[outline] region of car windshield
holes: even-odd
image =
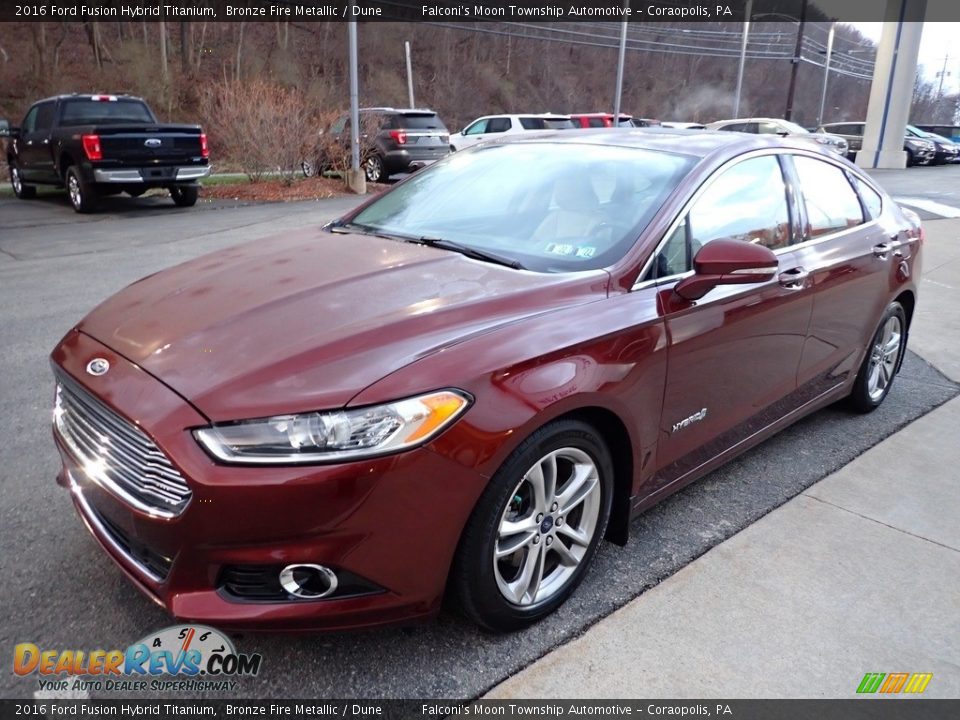
[[[99,124],[146,123],[151,124],[156,122],[150,111],[143,102],[136,100],[95,100],[88,98],[68,99],[64,105],[61,122],[65,126],[76,125]]]
[[[610,265],[622,257],[696,160],[688,156],[643,149],[568,143],[535,142],[485,146],[455,154],[413,176],[360,211],[347,222],[361,231],[374,232],[411,240],[442,239],[516,261],[525,268],[546,273],[596,269]]]

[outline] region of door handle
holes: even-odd
[[[797,267],[783,272],[778,275],[778,282],[783,288],[791,290],[803,290],[806,286],[806,279],[810,276],[810,272],[801,267]]]
[[[888,242],[883,242],[874,246],[872,250],[874,256],[883,260],[888,259],[891,251],[894,247],[894,243]]]

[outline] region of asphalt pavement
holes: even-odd
[[[121,648],[171,620],[133,588],[90,538],[74,512],[67,494],[53,482],[59,462],[49,432],[52,384],[47,355],[62,335],[99,301],[135,279],[206,252],[328,220],[356,204],[356,198],[270,205],[214,202],[183,211],[158,198],[109,201],[100,215],[76,217],[62,198],[54,196],[27,203],[0,196],[0,305],[3,309],[3,342],[0,346],[2,469],[0,511],[0,602],[5,618],[0,627],[0,649],[29,641],[48,648]],[[531,629],[508,636],[485,635],[450,611],[429,624],[361,633],[292,635],[246,634],[236,639],[240,652],[259,652],[265,658],[260,676],[243,681],[235,694],[242,697],[430,697],[471,698],[479,695],[588,628],[909,423],[958,394],[956,385],[912,353],[882,409],[867,417],[830,407],[804,420],[643,515],[633,525],[628,547],[604,546],[579,591],[555,615]],[[36,680],[1,674],[1,697],[30,697],[37,688]],[[959,168],[929,168],[919,172],[945,171],[960,185]],[[903,178],[891,173],[880,182],[895,184]]]

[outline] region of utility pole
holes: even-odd
[[[831,64],[832,52],[835,34],[835,22],[832,22],[830,28],[827,47],[824,74],[819,111],[816,123],[818,128],[823,123],[823,119],[825,108],[825,104],[830,68]]]
[[[625,53],[628,25],[628,21],[624,20],[621,24],[621,35],[620,40],[614,104],[614,115],[613,126],[618,128],[620,118],[622,87],[623,83],[624,69]]]
[[[408,107],[415,108],[412,73],[411,50],[411,45],[409,41],[405,41],[406,70],[407,74],[408,98],[409,103]]]
[[[787,101],[784,118],[786,120],[792,120],[792,115],[798,72],[801,61],[802,45],[808,0],[803,0],[801,8],[801,13],[794,56],[792,60],[792,66]]]
[[[749,33],[750,20],[753,0],[747,0],[744,19],[742,37],[741,50],[732,117],[739,118],[740,106],[745,64]]]
[[[360,132],[361,134],[359,110],[358,69],[357,33],[357,20],[348,20],[348,52],[350,95],[350,137],[351,169],[347,175],[349,188],[358,194],[364,194],[366,190],[365,178],[360,168]]]
[[[938,99],[941,99],[943,95],[943,82],[946,75],[946,70],[949,57],[949,54],[945,54],[944,61],[941,73],[940,74],[940,78],[938,92]]]

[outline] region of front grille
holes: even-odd
[[[79,386],[76,382],[58,373],[54,421],[56,430],[87,476],[110,492],[135,508],[162,517],[172,517],[180,514],[189,502],[192,492],[183,477],[164,454],[144,432],[120,416]]]
[[[96,511],[92,510],[104,531],[109,535],[111,540],[131,559],[137,563],[158,581],[163,581],[168,574],[172,564],[172,560],[153,550],[142,543],[130,537],[127,533],[114,523]]]

